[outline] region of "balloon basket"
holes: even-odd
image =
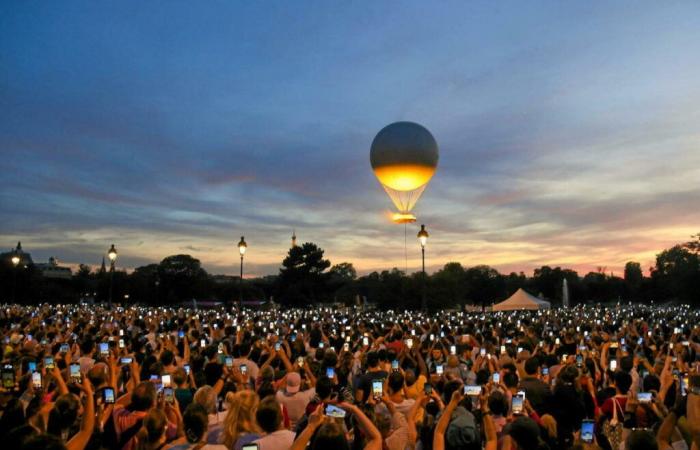
[[[400,224],[412,223],[416,222],[416,218],[413,214],[407,213],[394,213],[392,217],[392,221],[395,223]]]

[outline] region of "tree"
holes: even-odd
[[[331,267],[329,273],[331,277],[339,280],[346,281],[351,281],[357,279],[357,273],[352,263],[346,262],[342,262],[344,263],[337,264]]]
[[[673,298],[684,301],[689,301],[700,305],[700,255],[693,253],[682,245],[677,245],[658,254],[656,258],[656,265],[652,273],[652,278],[655,282],[657,289],[657,295],[661,298]]]
[[[684,244],[684,247],[689,250],[697,254],[700,253],[700,233],[691,236],[692,240]]]
[[[160,281],[160,287],[159,291],[164,294],[161,299],[169,302],[180,301],[189,301],[193,299],[204,299],[211,290],[208,287],[208,277],[206,272],[202,268],[199,260],[189,255],[182,255],[177,255],[169,256],[162,260],[158,267],[158,277]]]
[[[642,269],[640,263],[631,261],[626,263],[624,271],[624,279],[628,290],[631,297],[636,298],[642,285],[643,279],[643,274]]]
[[[312,243],[304,243],[303,245],[292,247],[283,261],[278,280],[280,289],[280,300],[285,303],[298,304],[316,301],[326,293],[328,277],[326,270],[331,266],[330,261],[323,258],[324,250]]]
[[[482,308],[504,297],[505,293],[505,281],[502,275],[495,269],[487,265],[479,265],[465,270],[465,278],[467,290],[467,298],[476,304],[480,304]]]
[[[440,270],[434,273],[430,278],[430,282],[431,288],[428,295],[430,308],[451,307],[464,304],[466,300],[466,287],[465,270],[459,262],[449,262]]]

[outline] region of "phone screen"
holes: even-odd
[[[168,387],[164,389],[164,398],[165,402],[170,403],[174,403],[174,392],[172,388]]]
[[[115,401],[114,390],[111,388],[105,388],[103,392],[103,399],[105,404],[113,404]]]
[[[3,365],[2,376],[3,387],[7,389],[13,388],[15,384],[15,375],[13,366],[10,364]]]
[[[327,404],[325,411],[325,414],[330,417],[337,418],[345,418],[346,413],[343,409],[331,404]]]
[[[162,375],[161,382],[162,383],[164,387],[171,387],[171,375],[167,374],[166,375]]]
[[[105,355],[105,356],[109,354],[109,350],[108,343],[100,343],[99,345],[100,353],[101,355]]]
[[[617,361],[615,360],[611,360],[610,363],[610,370],[614,372],[617,368]]]
[[[241,447],[241,450],[259,450],[259,445],[256,443],[252,443],[250,444],[246,444]]]
[[[80,364],[71,364],[70,367],[70,376],[71,380],[75,382],[80,382],[81,380]]]
[[[543,367],[542,370],[542,375],[549,375],[549,368],[547,367]]]
[[[233,358],[231,357],[226,357],[225,359],[225,363],[226,367],[230,368],[233,367]]]
[[[241,374],[246,375],[247,373],[247,366],[246,364],[242,364],[240,367],[240,370]]]
[[[54,369],[55,366],[53,357],[45,357],[44,360],[44,365],[46,369]]]
[[[493,382],[497,384],[500,383],[500,373],[496,372],[492,375]]]
[[[464,388],[464,394],[470,396],[478,396],[480,395],[482,390],[480,385],[465,385]]]
[[[444,369],[443,365],[437,365],[436,368],[436,372],[438,375],[442,375],[444,371]]]
[[[392,371],[393,370],[398,370],[399,366],[399,361],[397,360],[393,360],[391,364]]]
[[[373,396],[376,397],[382,397],[383,391],[383,384],[382,380],[374,380],[372,384],[372,388]]]
[[[512,397],[512,413],[515,414],[521,414],[523,410],[523,404],[524,400],[522,396],[517,395]]]
[[[426,395],[428,395],[432,394],[432,385],[428,384],[425,384],[424,387],[424,391]]]
[[[650,392],[642,392],[638,393],[638,399],[640,403],[650,403],[652,400],[652,393]]]
[[[329,378],[334,378],[335,374],[334,368],[332,367],[328,367],[326,370],[326,376]]]
[[[594,421],[588,420],[583,420],[581,428],[581,440],[585,443],[592,443],[594,438],[594,432],[595,430]]]
[[[42,386],[42,382],[41,373],[37,372],[32,373],[32,383],[34,388],[40,389]]]

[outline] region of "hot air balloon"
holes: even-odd
[[[416,123],[403,121],[393,123],[383,128],[376,136],[371,144],[370,159],[371,165],[375,175],[399,211],[393,215],[393,222],[398,223],[408,223],[415,222],[416,218],[411,212],[436,170],[439,157],[438,146],[432,134],[424,127]]]

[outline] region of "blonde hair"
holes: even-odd
[[[557,438],[557,423],[553,416],[549,415],[550,414],[546,414],[541,417],[541,421],[542,425],[546,430],[550,438]]]
[[[228,405],[228,412],[225,418],[221,440],[223,444],[229,448],[233,448],[235,444],[243,433],[263,433],[256,421],[255,417],[259,402],[258,394],[251,390],[245,390],[234,393],[232,392],[227,393],[225,401]]]

